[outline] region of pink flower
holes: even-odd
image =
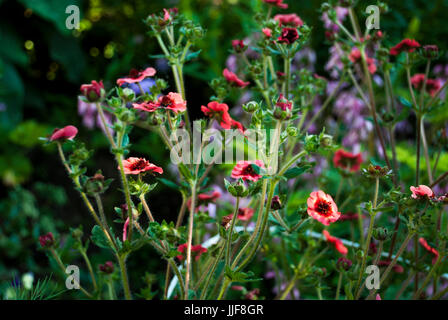
[[[159,97],[157,102],[151,102],[133,103],[133,108],[141,110],[148,112],[153,112],[159,109],[167,109],[172,111],[176,113],[180,112],[184,112],[186,109],[186,101],[183,100],[182,96],[178,93],[171,92],[166,95]]]
[[[78,131],[78,129],[74,126],[70,125],[61,129],[55,128],[49,140],[51,141],[62,140],[71,140],[77,135]]]
[[[223,71],[223,75],[228,82],[233,85],[243,88],[250,84],[250,82],[244,82],[243,80],[239,79],[237,75],[226,68]]]
[[[235,52],[239,53],[243,52],[246,48],[245,44],[244,44],[243,40],[240,40],[236,39],[231,41],[233,49],[235,50]]]
[[[353,48],[349,56],[350,61],[351,61],[354,63],[360,63],[362,59],[360,50],[357,48]],[[371,74],[373,74],[376,72],[377,68],[375,64],[375,60],[371,58],[366,56],[366,62],[368,66],[368,69]]]
[[[130,222],[129,217],[125,220],[125,222],[123,228],[123,237],[122,235],[123,242],[127,240],[127,234],[129,223]]]
[[[333,245],[334,245],[336,250],[343,255],[345,255],[348,253],[348,249],[344,246],[343,241],[339,239],[330,235],[330,233],[326,230],[324,230],[323,233],[327,241]]]
[[[424,185],[420,185],[417,187],[411,186],[410,189],[412,193],[411,197],[415,199],[426,198],[433,198],[434,196],[434,192],[428,186]]]
[[[199,210],[199,206],[206,206],[210,203],[214,203],[215,201],[221,197],[221,193],[218,191],[214,191],[210,194],[202,193],[197,196],[197,201],[195,205],[196,207],[195,211],[198,212]],[[191,197],[187,202],[187,207],[190,208],[191,206]]]
[[[249,161],[245,161],[241,160],[243,161],[238,161],[236,165],[233,169],[231,175],[232,178],[236,179],[240,179],[240,178],[245,181],[254,181],[254,182],[258,180],[262,177],[261,175],[257,174],[252,166],[252,164],[254,164],[262,168],[264,168],[264,164],[261,160]]]
[[[125,174],[139,174],[144,172],[157,173],[161,174],[163,173],[163,169],[151,163],[147,160],[143,158],[131,157],[123,161],[124,171]],[[120,170],[119,166],[118,169]]]
[[[250,208],[239,208],[237,215],[237,218],[242,221],[249,221],[252,217],[254,213],[254,210]],[[225,217],[225,221],[230,224],[230,222],[233,218],[233,214],[234,213],[230,214]]]
[[[103,82],[101,80],[98,84],[98,82],[94,80],[90,82],[92,83],[90,84],[85,84],[81,85],[80,90],[83,96],[90,102],[95,102],[99,101],[101,97],[103,97],[105,93],[104,88]]]
[[[420,44],[416,41],[412,39],[405,39],[403,40],[395,46],[390,49],[390,55],[396,56],[402,52],[407,52],[411,53],[411,52],[415,51],[416,48],[420,47]]]
[[[375,299],[378,300],[382,300],[379,294],[377,294]]]
[[[139,103],[133,103],[132,105],[134,109],[138,109],[147,112],[155,112],[160,106],[160,104],[156,102],[143,102]]]
[[[297,14],[293,13],[289,14],[278,14],[274,16],[274,19],[279,22],[279,25],[282,26],[286,25],[296,27],[302,26],[303,25],[303,21],[301,19]]]
[[[199,260],[202,254],[207,252],[207,249],[203,247],[199,244],[200,245],[192,245],[191,247],[191,251],[192,253],[196,253],[195,257],[195,261]],[[181,261],[186,257],[186,251],[188,247],[188,245],[189,244],[185,243],[178,246],[177,251],[181,252],[183,254],[176,257]]]
[[[264,35],[268,38],[270,38],[272,35],[272,30],[269,28],[263,28],[262,31]]]
[[[362,162],[362,157],[361,153],[355,154],[346,151],[342,149],[340,149],[335,152],[333,159],[333,163],[336,168],[340,168],[351,172],[355,172],[359,170]]]
[[[434,248],[431,247],[424,238],[420,237],[419,239],[419,243],[430,253],[435,256],[434,257],[432,260],[432,264],[435,264],[439,256],[439,252]]]
[[[270,4],[282,9],[286,9],[288,8],[288,4],[284,3],[283,4],[283,0],[263,0],[265,3]]]
[[[153,68],[149,67],[142,71],[137,71],[139,70],[133,69],[131,70],[128,77],[124,78],[117,79],[117,84],[120,86],[125,83],[134,83],[139,82],[146,78],[147,77],[151,77],[155,75],[157,71]]]
[[[307,200],[308,209],[307,210],[308,214],[314,219],[318,221],[327,226],[332,223],[338,220],[341,214],[338,210],[337,206],[333,199],[330,195],[324,193],[322,190],[312,192]]]
[[[242,221],[249,221],[252,217],[254,213],[254,209],[250,208],[239,208],[237,215],[237,218]]]

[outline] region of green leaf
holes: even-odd
[[[202,50],[197,50],[199,51],[189,53],[185,58],[185,61],[187,61],[197,58]]]
[[[313,166],[310,165],[305,165],[298,167],[294,167],[289,169],[284,173],[284,177],[288,178],[286,179],[291,179],[296,177],[302,174],[308,170]]]
[[[169,180],[164,178],[158,178],[159,181],[163,184],[170,188],[174,189],[175,190],[179,190],[180,188],[177,184],[172,181]]]
[[[105,236],[100,226],[96,225],[95,225],[92,230],[92,234],[91,236],[92,242],[96,244],[99,247],[107,249],[110,248],[109,242],[107,238]]]
[[[58,28],[61,33],[68,34],[72,31],[66,28],[66,19],[70,16],[66,12],[66,8],[71,5],[75,5],[80,7],[82,1],[78,0],[18,0],[27,8],[32,9],[34,13],[51,22]]]

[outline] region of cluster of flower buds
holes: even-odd
[[[433,60],[438,59],[439,55],[439,49],[437,45],[424,45],[419,51],[420,54],[423,58]]]
[[[279,210],[283,208],[282,202],[279,196],[277,195],[272,198],[271,204],[270,206],[271,210]]]
[[[382,167],[378,165],[369,164],[368,168],[366,169],[362,169],[362,173],[367,177],[376,179],[377,178],[386,178],[391,176],[392,174],[392,170],[387,167],[388,166]]]

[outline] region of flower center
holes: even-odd
[[[331,211],[331,208],[330,203],[324,200],[320,200],[317,204],[316,207],[316,211],[320,213],[321,215],[326,216],[330,215]]]
[[[142,160],[138,160],[138,161],[132,164],[131,169],[132,170],[142,170],[146,168],[146,161]]]
[[[252,175],[256,174],[256,173],[253,168],[252,165],[249,165],[245,167],[243,171],[243,174]]]
[[[135,69],[131,69],[129,75],[129,77],[134,79],[139,77],[140,76],[140,72],[139,71]]]

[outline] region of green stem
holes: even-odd
[[[187,246],[186,269],[185,280],[185,292],[184,299],[188,301],[189,295],[190,270],[191,268],[191,250],[193,234],[194,218],[194,214],[196,202],[196,180],[192,183],[191,188],[191,194],[192,192],[191,203],[189,221],[188,235]]]
[[[236,203],[234,213],[232,219],[230,228],[228,234],[228,236],[226,244],[226,248],[225,265],[226,266],[230,267],[230,258],[231,247],[233,232],[238,213],[239,205],[240,198],[238,196],[236,199]]]
[[[339,272],[339,276],[338,281],[336,292],[335,300],[339,300],[340,289],[341,287],[343,275],[342,272]]]
[[[126,264],[126,256],[117,255],[117,258],[119,265],[121,275],[125,298],[127,300],[132,300],[131,291],[129,286],[128,273],[127,275]]]

